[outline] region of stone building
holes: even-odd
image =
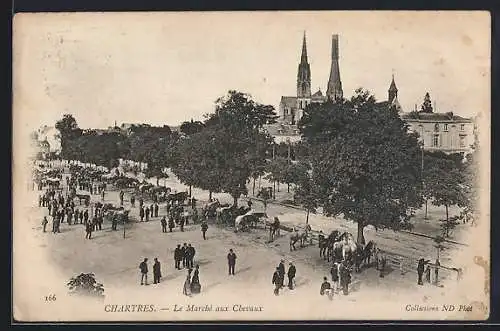
[[[399,102],[398,97],[398,89],[393,75],[389,86],[387,100],[379,102],[379,104],[386,104],[397,109],[402,119],[407,122],[410,130],[418,133],[424,144],[424,150],[441,151],[447,153],[466,153],[470,151],[476,136],[474,119],[457,116],[451,112],[441,113],[435,112],[432,106],[429,93],[425,95],[424,102],[420,111],[405,112]],[[273,136],[276,143],[294,143],[300,141],[300,135],[297,124],[303,114],[304,109],[311,103],[323,103],[329,100],[334,102],[343,98],[342,82],[340,78],[339,57],[339,37],[335,33],[332,37],[332,45],[330,74],[325,96],[320,90],[311,95],[311,72],[308,60],[306,36],[304,32],[301,56],[297,74],[297,96],[282,96],[280,102],[278,123],[265,126],[266,131]]]
[[[295,126],[302,116],[305,108],[312,103],[322,103],[330,99],[335,101],[343,98],[342,84],[340,79],[339,58],[338,35],[332,35],[332,59],[329,78],[326,95],[323,95],[320,89],[312,95],[311,90],[311,74],[310,65],[308,60],[306,36],[304,32],[302,47],[301,58],[298,66],[297,79],[297,90],[296,96],[282,96],[280,101],[279,110],[279,117],[278,122],[284,125],[290,125]]]
[[[447,153],[467,153],[471,151],[475,138],[475,124],[473,119],[463,117],[456,115],[451,112],[443,113],[428,113],[420,111],[401,114],[402,119],[408,124],[411,131],[418,133],[420,139],[424,145],[424,150],[433,151],[441,151]]]

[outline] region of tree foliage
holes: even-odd
[[[189,135],[179,144],[177,152],[178,161],[173,171],[183,183],[206,189],[212,192],[227,192],[233,197],[235,206],[240,195],[247,193],[246,182],[251,175],[256,173],[261,169],[267,146],[271,141],[271,137],[262,132],[262,125],[275,121],[274,107],[255,103],[248,94],[230,90],[227,95],[216,100],[215,113],[207,114],[203,129],[199,132]]]
[[[384,104],[377,104],[375,98],[368,92],[358,88],[351,100],[312,106],[307,108],[299,124],[303,137],[310,148],[310,160],[312,167],[312,180],[318,188],[318,196],[325,197],[323,203],[324,212],[328,215],[336,215],[343,214],[345,218],[358,222],[358,242],[364,243],[363,228],[370,224],[378,228],[398,229],[409,226],[409,221],[415,209],[422,205],[421,188],[420,151],[416,134],[409,133],[407,127],[395,110],[389,108]]]
[[[184,134],[188,136],[199,132],[205,127],[204,123],[199,121],[195,121],[191,120],[192,121],[186,121],[182,123],[180,127],[180,131]]]
[[[55,127],[58,131],[59,130],[61,142],[61,158],[71,159],[78,155],[78,151],[74,151],[74,141],[79,138],[82,134],[82,130],[78,126],[76,119],[70,114],[64,114],[62,119],[56,122]]]
[[[422,105],[421,106],[421,112],[426,113],[432,113],[433,111],[432,103],[430,97],[429,93],[427,92],[424,97],[424,100]]]
[[[95,297],[100,298],[104,298],[104,291],[103,284],[97,282],[93,273],[82,273],[79,275],[71,278],[67,285],[71,294]]]

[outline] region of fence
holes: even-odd
[[[400,274],[404,275],[409,272],[417,274],[418,259],[413,258],[381,249],[380,251],[386,259],[387,266],[394,270],[399,270]],[[456,268],[439,265],[432,263],[426,263],[425,268],[429,266],[431,275],[430,276],[430,280],[433,284],[438,285],[440,280],[447,279],[456,279],[458,282],[462,276],[462,271],[460,268]],[[320,231],[314,230],[310,230],[311,241],[318,243]],[[284,225],[280,225],[280,229],[290,232],[294,230],[292,227]],[[272,222],[267,222],[266,225],[269,226]],[[425,272],[423,278],[426,278]]]

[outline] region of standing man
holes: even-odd
[[[296,274],[296,268],[292,262],[289,263],[288,276],[288,288],[291,290],[293,290],[294,279]]]
[[[181,253],[183,269],[184,268],[187,266],[187,253],[188,255],[187,249],[188,247],[186,243],[184,243],[181,249]]]
[[[104,201],[105,193],[105,192],[103,189],[101,193],[102,201]]]
[[[201,223],[201,228],[203,236],[203,239],[206,240],[206,231],[208,230],[208,226],[206,220],[203,220],[202,225]]]
[[[45,215],[42,221],[43,231],[45,234],[46,230],[46,226],[48,223],[47,217]]]
[[[144,203],[144,201],[142,197],[140,197],[139,202],[139,207],[142,208]]]
[[[142,222],[143,222],[145,213],[144,210],[144,209],[141,205],[139,213],[141,221]]]
[[[338,263],[334,262],[330,271],[330,272],[332,279],[333,285],[333,289],[336,291],[338,291],[339,285],[339,274],[338,269],[339,271],[339,267]]]
[[[148,285],[147,280],[148,267],[147,264],[148,259],[146,258],[144,258],[143,262],[140,263],[139,267],[141,274],[141,285]]]
[[[158,203],[155,202],[154,207],[154,217],[158,217],[159,207]]]
[[[123,190],[121,190],[119,194],[120,201],[120,205],[123,206],[124,194]]]
[[[160,263],[157,258],[154,258],[153,273],[154,280],[154,284],[160,283],[161,275],[161,267]]]
[[[167,222],[165,218],[165,216],[163,216],[161,220],[162,233],[166,233],[167,231]]]
[[[135,197],[133,194],[130,198],[130,202],[132,207],[135,207]]]
[[[146,207],[145,211],[145,215],[146,221],[147,222],[149,221],[150,211],[149,207]]]
[[[89,218],[89,213],[87,208],[84,212],[83,217],[84,215],[84,220],[85,224],[87,223]]]
[[[274,291],[274,295],[279,295],[279,291],[282,286],[281,280],[281,276],[280,271],[278,266],[273,274],[272,280],[272,284],[275,285]]]
[[[423,285],[423,282],[422,277],[424,272],[425,266],[425,261],[422,257],[420,260],[419,258],[417,269],[418,278],[417,283],[419,285]]]
[[[233,249],[230,249],[228,254],[227,256],[229,271],[229,275],[235,275],[234,271],[235,269],[235,265],[237,257],[235,253],[234,254]]]
[[[285,268],[284,264],[284,260],[281,260],[278,266],[278,268],[280,279],[280,287],[282,287],[284,286]]]
[[[184,217],[181,217],[179,221],[180,227],[181,232],[184,232],[184,221],[185,223]]]
[[[91,222],[87,222],[86,226],[85,224],[86,232],[86,237],[84,238],[88,239],[91,239],[91,236],[93,225],[89,223]]]
[[[190,244],[188,244],[188,248],[187,249],[189,253],[188,256],[188,268],[194,268],[194,258],[196,251],[194,247]]]
[[[169,231],[170,232],[172,232],[172,230],[175,226],[175,223],[173,218],[170,214],[168,223]]]
[[[435,277],[434,281],[436,286],[438,285],[438,281],[439,271],[440,263],[438,259],[436,259],[435,264],[435,268],[434,273]]]
[[[175,269],[180,270],[180,263],[182,255],[182,251],[181,246],[179,243],[175,249],[174,253]]]
[[[340,264],[339,270],[340,276],[340,285],[342,289],[344,295],[348,295],[348,286],[351,281],[351,277],[349,268],[345,265],[345,261]]]

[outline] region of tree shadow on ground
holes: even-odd
[[[235,275],[237,275],[241,273],[243,273],[253,268],[249,266],[241,269],[236,269],[235,267],[236,271],[235,269]]]
[[[210,284],[204,287],[202,285],[202,292],[208,292],[213,288],[221,284],[221,282],[216,282],[211,284]]]

